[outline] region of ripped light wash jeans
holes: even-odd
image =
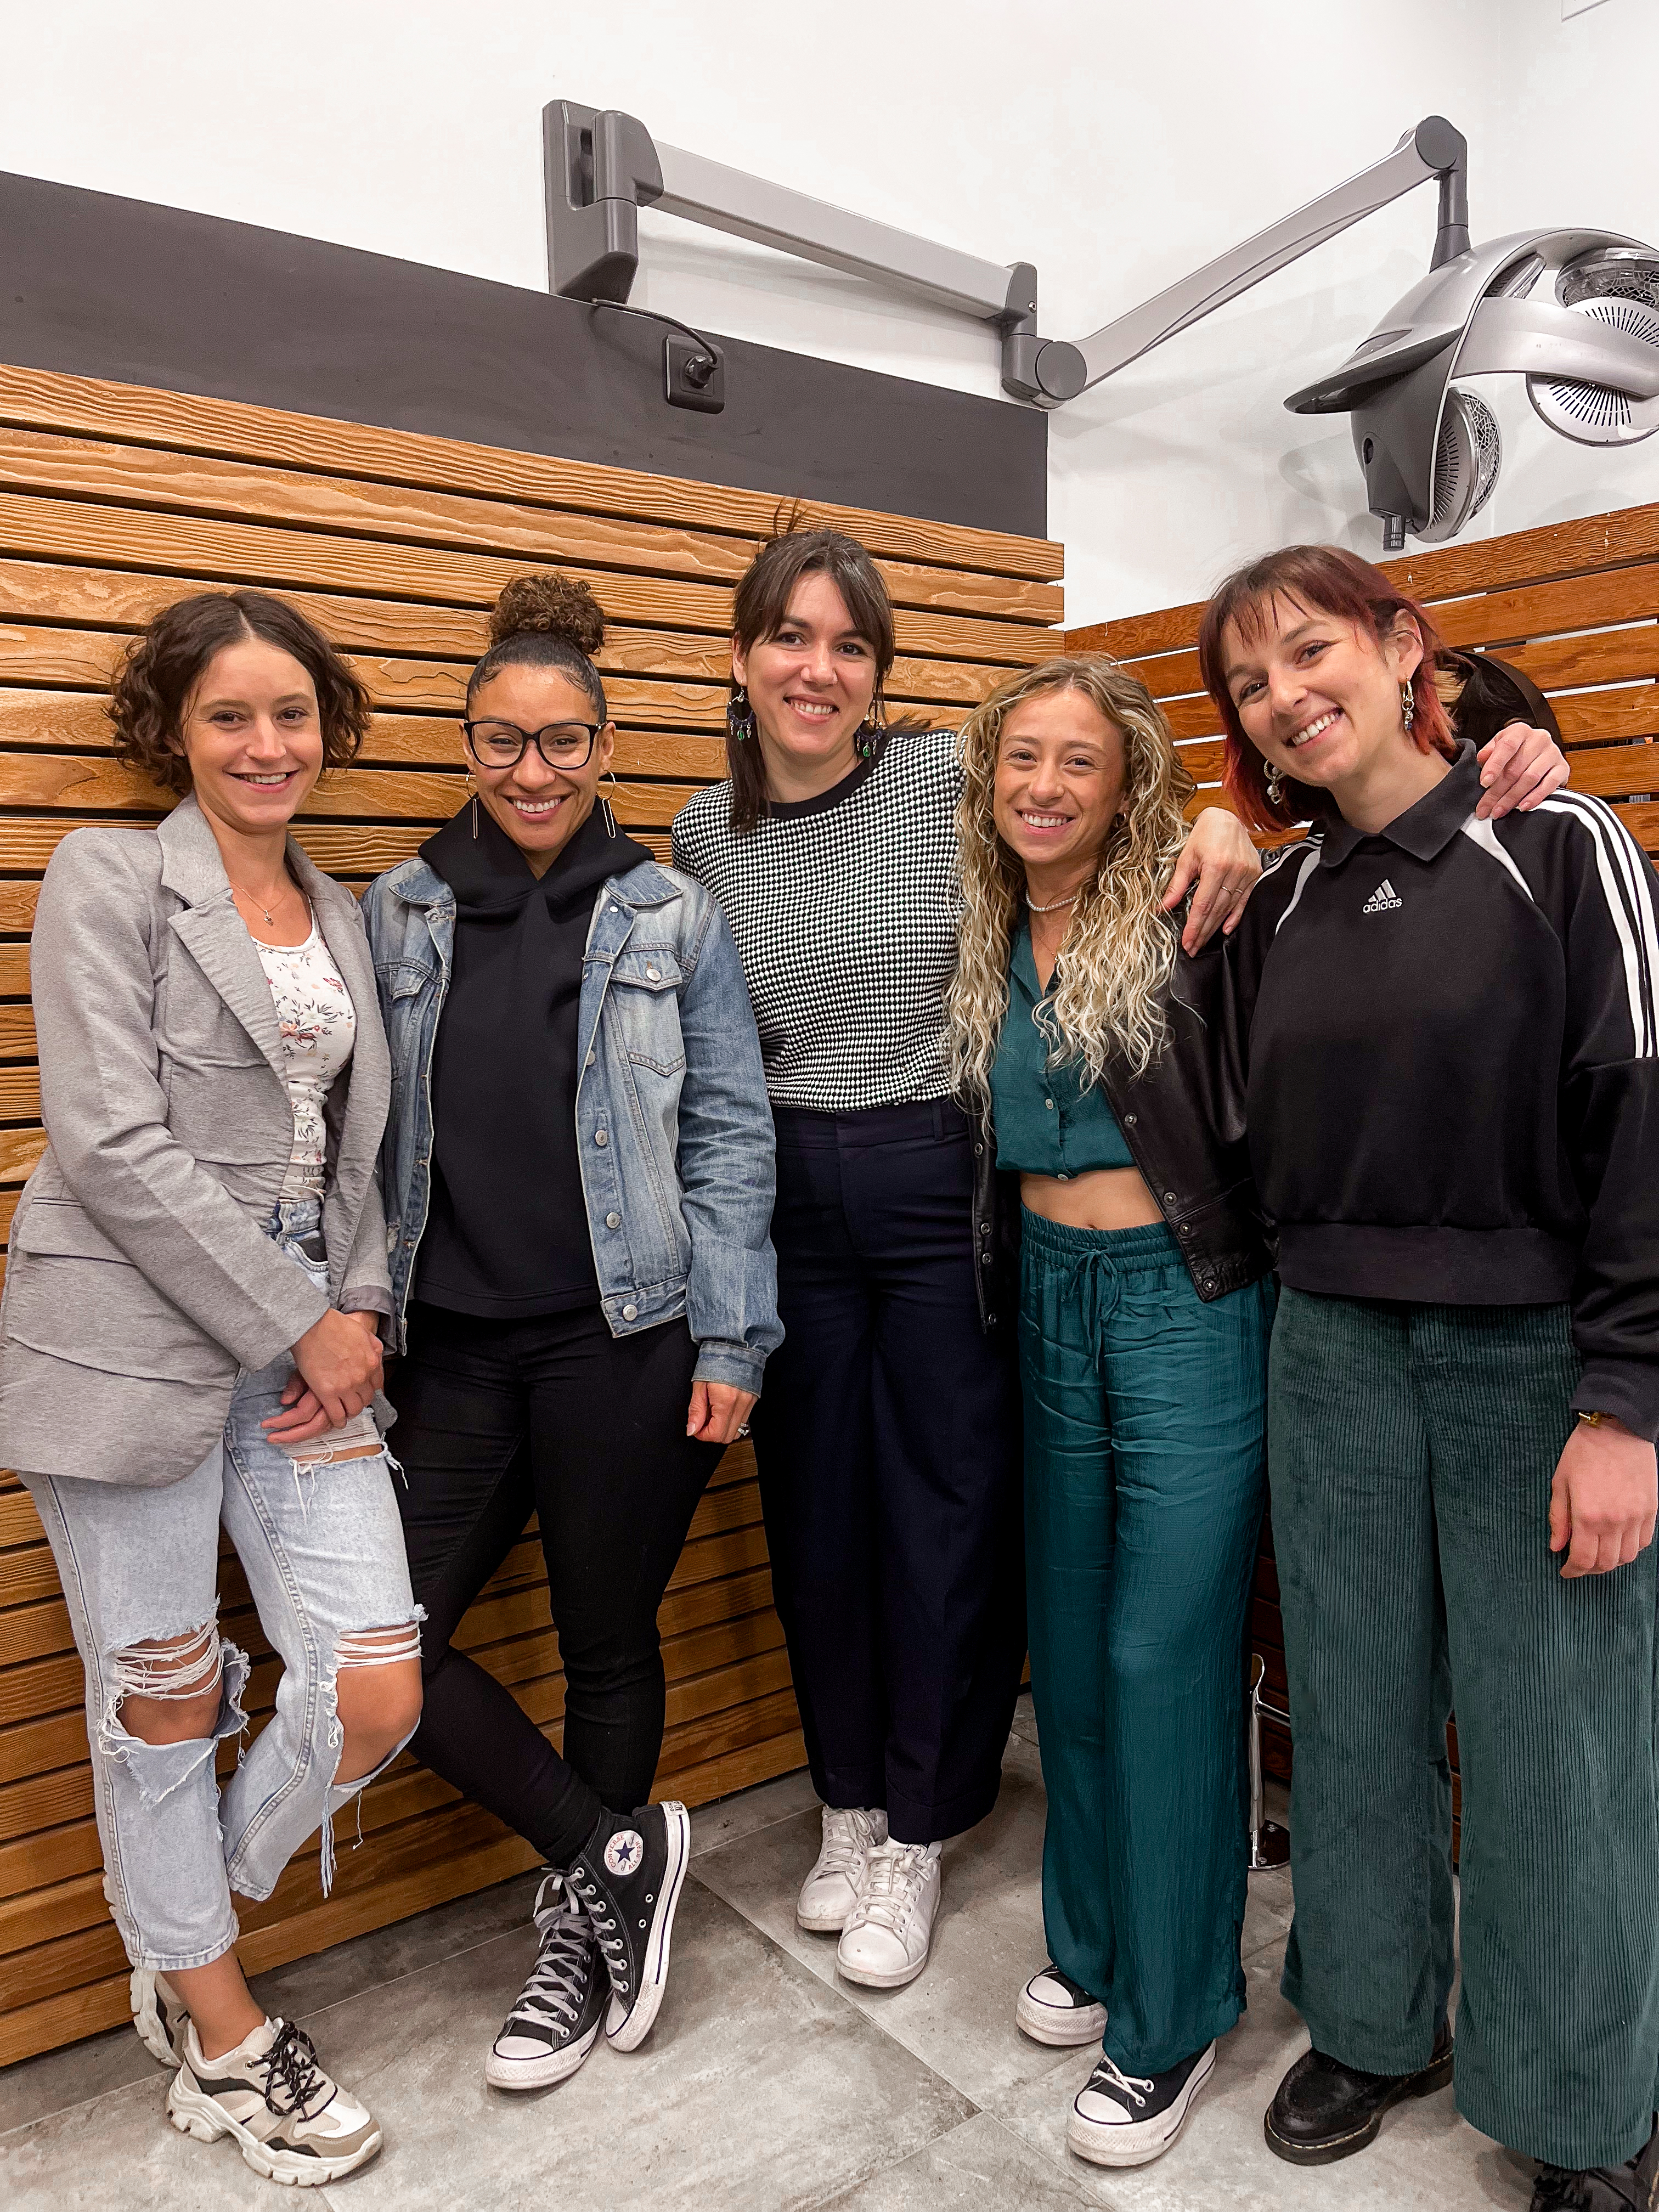
[[[336,1671],[341,1664],[383,1663],[418,1654],[419,1631],[386,1454],[300,1468],[262,1431],[295,1365],[286,1352],[265,1370],[240,1376],[220,1444],[191,1474],[171,1486],[146,1487],[35,1474],[26,1478],[51,1541],[86,1675],[87,1720],[108,1898],[132,1964],[165,1972],[198,1967],[229,1951],[239,1932],[231,1891],[256,1900],[269,1896],[292,1854],[320,1827],[323,1892],[333,1878],[332,1817],[392,1762],[344,1786],[334,1784],[343,1736],[336,1712]],[[214,1771],[218,1741],[242,1735],[248,1656],[216,1632],[218,1532],[222,1522],[240,1556],[264,1631],[283,1663],[274,1715],[221,1791]],[[164,1678],[173,1695],[198,1694],[219,1680],[222,1695],[213,1736],[156,1747],[123,1728],[119,1704],[127,1694],[155,1694],[161,1682],[131,1647],[199,1632],[194,1668]],[[324,1281],[315,1200],[283,1201],[267,1230],[297,1263]],[[402,1627],[407,1637],[354,1644],[365,1632]]]

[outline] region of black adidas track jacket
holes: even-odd
[[[1574,1406],[1613,1413],[1644,1437],[1659,1434],[1659,879],[1616,815],[1600,801],[1563,790],[1534,812],[1478,822],[1479,764],[1465,743],[1448,776],[1382,833],[1364,836],[1333,816],[1319,833],[1274,857],[1250,902],[1229,953],[1252,1164],[1286,1285],[1314,1293],[1462,1304],[1570,1304],[1583,1373]]]

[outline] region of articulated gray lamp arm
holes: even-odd
[[[1295,259],[1433,176],[1440,179],[1440,219],[1432,268],[1468,249],[1465,138],[1444,118],[1426,118],[1382,160],[1076,344],[1042,338],[1037,332],[1036,270],[1029,262],[1004,265],[952,249],[653,139],[629,115],[555,101],[544,111],[550,288],[565,296],[625,304],[638,263],[637,209],[643,204],[826,265],[874,279],[988,323],[1002,334],[1002,385],[1012,395],[1048,409],[1062,404]]]

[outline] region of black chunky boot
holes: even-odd
[[[605,2028],[607,2040],[615,2050],[631,2051],[642,2042],[657,2017],[667,1978],[672,1928],[689,1860],[690,1823],[684,1805],[672,1801],[638,1808],[630,1815],[604,1812],[567,1876],[589,1920],[609,1972],[612,1994]]]
[[[1531,2204],[1531,2212],[1653,2212],[1659,2203],[1659,2125],[1656,2125],[1644,2148],[1634,2158],[1616,2167],[1571,2170],[1540,2164]]]
[[[1263,2120],[1267,2147],[1283,2160],[1301,2165],[1332,2163],[1353,2154],[1374,2142],[1385,2113],[1401,2101],[1431,2094],[1452,2080],[1454,2045],[1449,2023],[1443,2020],[1427,2065],[1402,2076],[1375,2074],[1348,2068],[1314,2049],[1302,2055],[1285,2075]]]

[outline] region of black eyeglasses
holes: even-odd
[[[532,732],[501,720],[462,720],[461,726],[469,749],[479,764],[507,769],[518,764],[528,745],[533,742],[545,763],[556,770],[580,769],[591,757],[597,735],[605,726],[568,721],[546,726]]]

